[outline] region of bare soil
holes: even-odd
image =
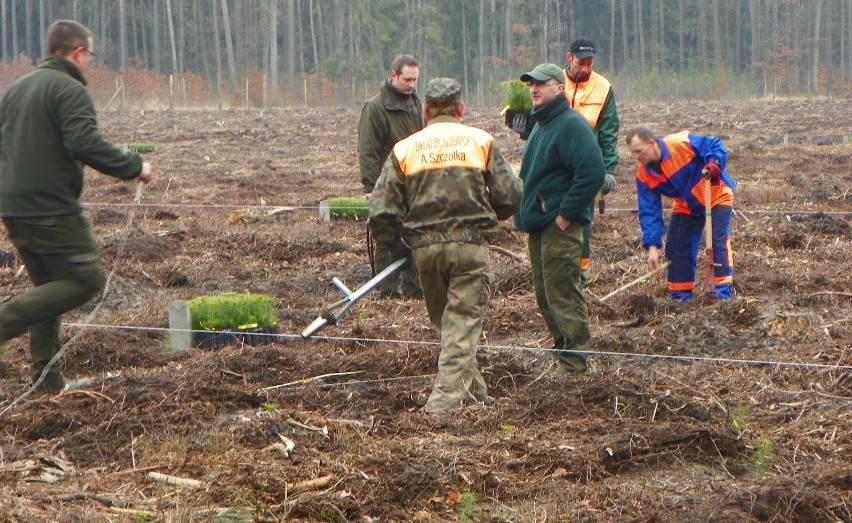
[[[524,236],[507,222],[492,254],[495,282],[478,360],[494,401],[465,408],[453,416],[426,416],[421,410],[431,388],[439,350],[422,301],[367,296],[338,324],[305,341],[299,334],[322,310],[342,296],[329,282],[335,276],[353,290],[370,277],[364,222],[319,220],[318,204],[327,197],[360,195],[356,145],[358,108],[259,111],[107,113],[100,120],[114,142],[154,142],[157,179],[134,206],[135,186],[90,173],[85,194],[111,279],[107,295],[66,316],[66,340],[92,320],[64,357],[66,379],[92,378],[83,388],[51,397],[27,397],[0,418],[0,521],[318,521],[663,522],[744,521],[852,521],[852,227],[850,223],[852,176],[852,101],[790,101],[621,105],[622,129],[649,122],[662,134],[686,129],[723,138],[730,152],[729,170],[739,183],[733,227],[736,299],[720,303],[702,295],[687,304],[668,301],[662,274],[601,300],[646,272],[635,212],[634,161],[623,145],[618,190],[606,198],[607,212],[595,217],[589,307],[595,352],[590,373],[568,376],[549,372],[548,334],[533,300]],[[268,292],[279,300],[278,335],[265,345],[169,351],[168,303],[226,291]],[[28,349],[26,336],[7,343],[0,358],[0,406],[7,407],[28,388]],[[512,163],[519,164],[523,146],[493,110],[471,110],[465,121],[494,133]],[[8,299],[30,285],[6,238],[0,241],[0,299]],[[152,472],[194,483],[174,486]]]

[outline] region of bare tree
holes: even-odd
[[[610,47],[608,59],[608,68],[610,72],[614,71],[615,40],[616,24],[616,0],[611,0],[610,5],[610,34],[609,45]]]
[[[317,104],[321,106],[322,96],[321,92],[322,88],[321,74],[319,66],[319,53],[317,43],[316,29],[314,19],[314,0],[309,0],[309,12],[311,36],[315,70],[317,83],[316,87],[317,95]]]
[[[296,8],[295,4],[296,0],[287,0],[287,13],[286,17],[287,23],[287,38],[286,61],[286,70],[288,90],[292,90],[295,85],[296,73]]]
[[[39,30],[38,34],[40,51],[40,57],[42,58],[46,57],[47,53],[45,37],[46,28],[46,24],[45,7],[44,0],[39,0],[39,11],[38,24]]]
[[[8,43],[8,34],[7,30],[8,24],[7,2],[4,0],[0,0],[0,41],[2,39],[0,61],[5,61],[9,60]]]
[[[159,15],[161,11],[160,4],[160,0],[154,0],[153,6],[152,17],[153,39],[152,37],[153,45],[152,54],[154,71],[157,73],[162,73],[161,56],[161,44],[162,38],[160,34],[160,17]]]
[[[623,61],[624,66],[630,63],[630,47],[628,43],[627,9],[626,0],[620,0],[621,14],[622,37]]]
[[[223,27],[225,35],[227,59],[228,62],[229,78],[231,89],[236,85],[237,78],[237,74],[234,53],[234,47],[231,34],[231,27],[229,14],[227,0],[221,0]]]
[[[25,48],[28,59],[32,62],[34,59],[34,49],[32,44],[34,37],[32,30],[33,26],[33,12],[32,0],[25,0],[25,22],[26,20],[25,29]]]
[[[513,45],[514,35],[512,25],[512,0],[505,0],[504,27],[504,33],[505,57],[507,64],[507,77],[514,77],[513,62]],[[465,65],[465,77],[466,75],[466,63]],[[461,16],[464,17],[464,12]],[[464,24],[464,19],[461,20]]]
[[[215,52],[216,72],[216,77],[215,86],[219,111],[222,109],[222,87],[221,83],[222,77],[222,63],[220,37],[217,9],[216,4],[216,0],[210,0],[211,8],[211,13],[213,20],[214,27],[213,38],[213,47]]]
[[[270,28],[269,38],[270,48],[270,64],[269,73],[271,89],[271,105],[275,106],[275,101],[278,90],[278,4],[277,0],[269,0],[269,6]]]
[[[820,30],[821,12],[823,0],[813,0],[812,8],[814,13],[813,40],[812,51],[812,61],[811,80],[809,88],[809,92],[814,93],[818,93],[819,74],[820,48],[819,44],[820,40]]]
[[[713,41],[714,57],[715,66],[721,68],[723,67],[722,54],[722,41],[720,29],[719,0],[712,0],[711,6],[712,6]]]
[[[120,69],[123,70],[127,68],[128,45],[127,40],[127,27],[126,4],[126,0],[119,0],[119,27],[120,55],[119,57]]]
[[[17,2],[13,1],[11,4],[11,15],[12,23],[11,21],[12,44],[12,56],[16,59],[19,53],[18,36],[17,11]]]
[[[479,17],[478,47],[479,71],[477,93],[477,100],[480,106],[483,102],[484,95],[483,90],[484,86],[483,86],[485,70],[485,62],[484,58],[485,46],[484,36],[485,18],[485,0],[480,0]]]

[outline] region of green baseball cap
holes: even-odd
[[[564,84],[564,75],[562,69],[554,63],[543,63],[536,66],[532,71],[525,73],[520,76],[520,80],[524,82],[536,81],[537,82],[546,82],[551,79],[556,81],[561,84]]]

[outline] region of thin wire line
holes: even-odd
[[[257,205],[222,204],[191,204],[150,203],[137,205],[142,208],[201,208],[224,209],[253,209],[272,210],[282,208],[292,210],[318,210],[320,206],[304,205],[295,206],[289,205],[277,205],[273,204]],[[848,216],[852,215],[852,211],[819,211],[797,210],[782,210],[746,209],[736,208],[734,211],[745,214],[764,214],[773,215],[777,214],[788,215],[815,215]],[[126,203],[115,203],[89,202],[84,205],[91,207],[127,207],[135,204]],[[632,208],[606,208],[607,213],[615,212],[638,213],[638,209]]]
[[[592,356],[604,356],[657,359],[679,361],[770,366],[832,370],[852,372],[852,365],[836,365],[765,360],[758,360],[704,357],[700,356],[686,356],[605,351],[583,351],[583,353]],[[440,342],[405,340],[312,336],[310,340],[341,342],[363,344],[382,344],[426,346],[440,348]],[[235,331],[200,331],[188,329],[171,329],[167,328],[73,323],[65,323],[66,326],[127,330],[159,332],[203,332],[212,333],[235,334]],[[545,349],[541,348],[483,344],[478,347],[485,350],[523,351],[557,353],[562,351],[558,349]],[[247,333],[253,336],[263,336],[271,339],[298,340],[306,341],[302,336],[297,335],[274,333]]]

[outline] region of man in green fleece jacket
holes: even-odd
[[[389,77],[381,86],[379,92],[364,104],[359,120],[358,147],[360,172],[366,198],[370,199],[372,192],[390,152],[397,142],[424,128],[422,104],[416,92],[420,66],[412,55],[400,55],[395,58],[391,66]],[[414,262],[410,261],[400,272],[392,274],[381,283],[379,288],[383,296],[403,296],[415,298],[422,295]],[[377,274],[395,261],[391,246],[377,240],[373,268]]]
[[[564,77],[561,68],[554,64],[540,64],[519,78],[529,86],[534,109],[532,115],[536,123],[528,139],[522,160],[520,176],[524,183],[524,192],[520,210],[515,216],[515,225],[528,233],[528,249],[531,262],[536,301],[554,341],[554,359],[559,369],[569,372],[583,372],[587,370],[585,351],[590,344],[587,307],[580,286],[583,229],[591,220],[590,207],[604,181],[605,171],[602,155],[592,128],[580,114],[571,109],[564,92]]]
[[[36,70],[11,85],[0,102],[0,215],[35,287],[17,296],[0,307],[0,343],[29,331],[32,362],[31,376],[34,383],[47,371],[38,391],[58,393],[65,387],[59,362],[47,369],[47,364],[61,348],[59,334],[62,314],[85,303],[103,288],[104,278],[97,242],[79,200],[83,187],[83,164],[108,175],[125,180],[137,178],[144,183],[152,181],[152,166],[142,161],[138,154],[125,152],[109,143],[99,130],[93,101],[87,89],[84,76],[95,53],[92,32],[80,23],[68,19],[53,22],[47,33],[48,57],[39,64]]]

